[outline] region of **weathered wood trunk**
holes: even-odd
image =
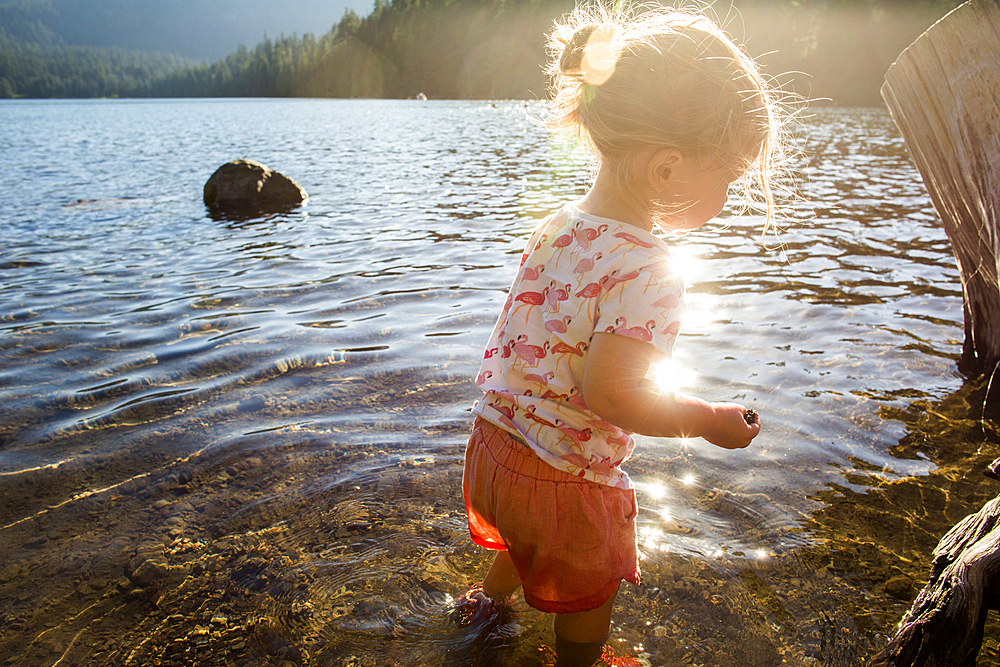
[[[1000,360],[1000,284],[998,278],[1000,191],[1000,0],[971,0],[949,13],[908,47],[886,73],[882,94],[917,166],[950,239],[962,277],[965,315],[965,340],[959,369],[973,376],[993,372]]]
[[[935,549],[931,578],[901,622],[897,633],[886,648],[872,659],[872,667],[970,667],[975,665],[983,637],[983,629],[988,609],[997,607],[1000,602],[1000,496],[988,503],[977,513],[965,518],[948,532]]]
[[[881,92],[920,172],[951,243],[961,273],[964,295],[965,341],[959,368],[971,376],[994,372],[1000,364],[1000,282],[998,276],[1000,193],[1000,0],[971,0],[948,14],[907,48],[889,69]],[[976,663],[988,609],[1000,607],[1000,496],[952,528],[936,547],[930,580],[902,620],[890,644],[873,659],[872,665],[883,667],[973,667]]]

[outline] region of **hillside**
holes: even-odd
[[[366,17],[348,9],[326,33],[288,34],[258,41],[252,49],[239,45],[211,64],[182,63],[174,57],[114,49],[169,48],[147,36],[158,31],[163,39],[177,43],[211,30],[202,17],[233,0],[182,0],[154,5],[148,0],[37,0],[16,5],[0,5],[0,96],[147,96],[190,97],[213,96],[412,97],[422,92],[433,98],[544,98],[546,85],[541,69],[545,59],[544,38],[554,19],[573,7],[573,0],[378,0]],[[882,105],[879,93],[885,70],[908,44],[962,0],[717,0],[712,6],[721,23],[761,61],[765,73],[802,97],[845,106]],[[92,44],[102,44],[123,31],[133,36],[97,50],[72,45],[88,36]],[[92,16],[80,25],[67,26],[65,18],[93,3]],[[321,0],[295,0],[281,7],[304,6]],[[261,7],[261,0],[243,0],[248,8]],[[100,30],[100,25],[117,21],[114,29]]]
[[[366,14],[373,7],[373,0],[283,0],[279,3],[268,0],[72,0],[24,0],[13,2],[0,0],[0,28],[8,37],[24,43],[46,45],[57,43],[66,46],[115,47],[125,50],[161,52],[201,61],[215,61],[236,50],[239,44],[255,45],[267,35],[271,36],[312,33],[325,34],[343,15],[347,8]]]
[[[44,46],[13,41],[0,35],[0,98],[24,97],[45,98],[142,97],[153,95],[155,82],[196,63],[168,54],[127,51],[115,48],[73,47],[56,44]]]

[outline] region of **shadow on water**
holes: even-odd
[[[236,227],[246,224],[262,223],[272,219],[294,214],[306,215],[302,204],[294,205],[250,206],[221,208],[217,207],[206,207],[206,211],[209,218],[217,222],[228,223]]]

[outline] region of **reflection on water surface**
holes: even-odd
[[[468,541],[460,492],[461,461],[479,358],[532,222],[586,188],[588,166],[580,154],[549,142],[532,118],[542,106],[523,102],[211,101],[3,102],[3,255],[0,271],[0,611],[2,653],[36,664],[544,665],[551,660],[549,621],[519,602],[509,620],[482,637],[456,626],[451,603],[484,574],[487,556]],[[737,399],[759,410],[765,430],[748,451],[724,452],[699,441],[642,439],[628,468],[639,490],[643,585],[623,589],[614,628],[616,650],[654,665],[860,665],[880,646],[927,576],[929,552],[943,531],[994,493],[980,472],[998,454],[993,427],[976,419],[968,386],[955,370],[963,333],[961,291],[948,242],[890,118],[881,110],[820,110],[797,129],[803,196],[779,241],[760,246],[760,219],[735,217],[683,239],[677,251],[690,261],[689,314],[675,358],[688,390],[713,400]],[[297,179],[312,195],[304,210],[250,221],[212,221],[200,203],[200,187],[219,163],[250,156]],[[983,657],[996,662],[996,641],[988,640]]]

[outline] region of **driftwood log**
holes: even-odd
[[[930,580],[900,623],[898,631],[887,647],[872,659],[872,666],[885,667],[973,667],[980,649],[987,613],[990,608],[997,608],[1000,601],[1000,496],[989,502],[978,512],[963,519],[946,534],[935,549]]]
[[[1000,0],[973,0],[958,7],[925,32],[902,53],[886,74],[882,94],[927,188],[948,235],[961,273],[964,293],[965,339],[959,369],[974,376],[993,372],[1000,361],[1000,287],[997,262],[1000,243],[1000,93]]]

